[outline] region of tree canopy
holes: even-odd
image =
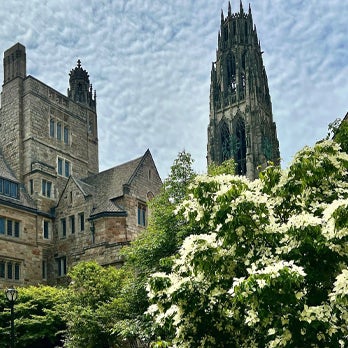
[[[57,308],[61,305],[65,298],[65,290],[54,287],[39,285],[41,286],[33,286],[18,288],[18,298],[15,305],[15,319],[16,347],[20,348],[31,347],[43,348],[56,346],[61,343],[62,333],[66,326]],[[10,318],[9,305],[4,296],[0,296],[0,347],[9,347],[10,343],[9,327],[10,323]]]
[[[298,153],[288,170],[283,171],[271,165],[261,174],[260,179],[252,182],[243,177],[229,175],[197,177],[189,190],[189,196],[177,208],[192,229],[192,233],[185,239],[169,272],[157,272],[152,275],[148,285],[148,293],[151,303],[147,313],[154,319],[154,325],[166,330],[168,339],[174,347],[344,347],[348,333],[348,271],[347,267],[348,247],[348,155],[340,150],[340,146],[332,141],[323,141],[312,148],[306,147]]]

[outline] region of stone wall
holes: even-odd
[[[34,213],[0,204],[0,218],[7,220],[5,221],[19,222],[19,236],[9,236],[6,230],[5,234],[0,234],[0,242],[1,246],[0,253],[0,262],[6,262],[5,277],[0,277],[0,288],[5,288],[9,286],[19,286],[43,283],[47,283],[52,275],[49,268],[43,277],[43,260],[48,268],[52,244],[52,236],[46,239],[44,238],[43,229],[43,222],[45,218],[50,222],[52,232],[52,221]],[[19,279],[15,279],[14,269],[13,267],[12,278],[8,279],[7,267],[10,262],[14,268],[15,264],[19,265]]]

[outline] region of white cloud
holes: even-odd
[[[185,149],[191,153],[196,161],[196,169],[201,172],[205,171],[206,144],[207,140],[206,131],[209,115],[209,90],[211,62],[215,59],[215,55],[221,8],[227,13],[227,1],[189,0],[172,1],[150,0],[90,0],[82,2],[75,0],[35,0],[23,3],[15,0],[8,0],[1,5],[0,20],[2,24],[2,37],[0,49],[5,50],[18,41],[27,47],[27,72],[63,93],[68,89],[68,74],[80,57],[84,68],[88,70],[93,86],[97,91],[100,161],[102,170],[141,155],[150,147],[162,177],[166,176],[173,161],[179,151]],[[257,26],[268,78],[282,156],[286,165],[297,150],[306,144],[312,144],[326,135],[327,125],[338,117],[343,117],[347,110],[348,70],[348,48],[346,19],[348,15],[348,3],[336,0],[309,0],[305,2],[296,0],[252,0],[251,4],[254,22]],[[232,11],[239,11],[239,1],[232,0]],[[245,10],[248,4],[244,1]]]

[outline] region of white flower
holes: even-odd
[[[269,329],[267,334],[270,336],[270,335],[274,335],[276,332],[277,331],[273,328],[271,328]]]
[[[257,279],[256,281],[258,285],[261,289],[265,287],[267,284],[265,280],[263,279]]]
[[[332,293],[328,296],[330,297],[330,301],[332,302],[337,300],[337,298],[342,298],[348,295],[348,269],[344,269],[341,274],[338,275],[334,284],[334,287]]]

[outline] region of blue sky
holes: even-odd
[[[82,65],[89,73],[91,82],[97,93],[100,169],[103,170],[142,155],[149,147],[162,178],[166,177],[178,152],[184,149],[192,154],[195,161],[194,168],[202,174],[206,169],[207,126],[209,119],[209,92],[211,63],[215,60],[221,8],[227,13],[228,0],[84,0],[34,0],[28,1],[8,0],[2,2],[0,10],[0,50],[4,51],[17,42],[25,44],[27,52],[27,73],[65,94],[68,87],[69,71],[76,66],[77,59],[81,59]],[[273,107],[273,117],[276,122],[283,168],[287,167],[295,153],[305,145],[312,145],[327,135],[327,125],[338,117],[343,118],[348,109],[348,0],[250,0],[253,16],[261,43]],[[239,0],[231,0],[232,12],[239,11]],[[248,2],[244,1],[244,9],[248,8]]]

